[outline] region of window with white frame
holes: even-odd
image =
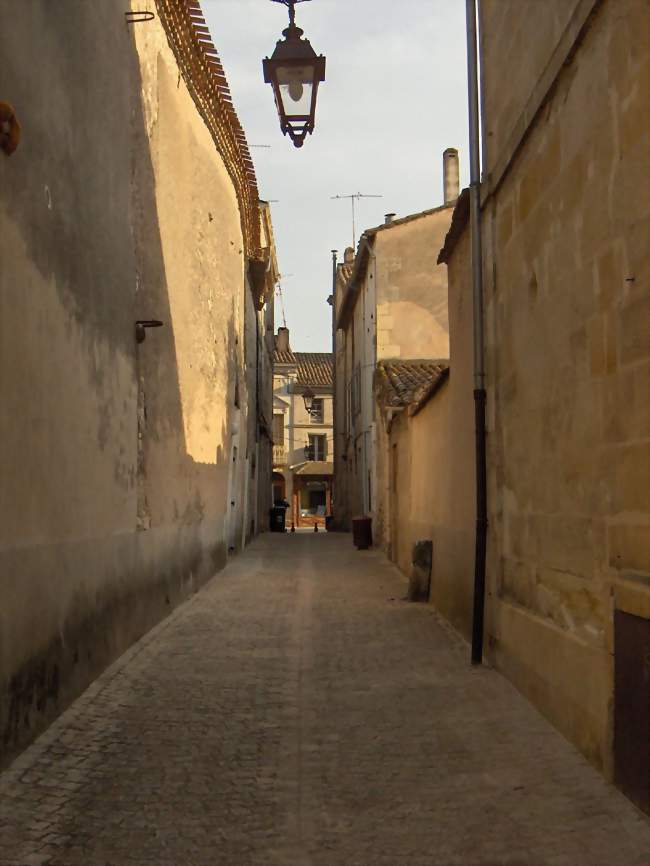
[[[307,453],[308,459],[314,461],[325,461],[327,458],[327,440],[325,435],[321,435],[309,434],[308,440]]]
[[[310,415],[311,424],[322,424],[324,421],[324,402],[323,398],[313,398],[312,407]]]

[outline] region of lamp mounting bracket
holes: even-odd
[[[273,2],[280,3],[288,7],[289,11],[289,17],[290,25],[295,25],[295,4],[302,2],[309,2],[309,0],[270,0]]]

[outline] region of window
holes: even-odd
[[[322,424],[324,421],[324,400],[321,398],[314,398],[312,404],[311,419],[311,423],[318,424]]]
[[[301,517],[325,517],[327,513],[327,485],[323,482],[308,482],[307,486],[301,489],[299,494],[300,514]]]
[[[284,414],[274,414],[273,417],[272,436],[274,445],[284,445]]]
[[[315,435],[309,434],[309,443],[307,449],[307,459],[313,461],[325,461],[327,457],[327,441],[325,435]]]

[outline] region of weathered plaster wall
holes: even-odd
[[[333,526],[338,530],[346,530],[350,528],[349,476],[347,463],[348,459],[348,440],[347,421],[348,411],[347,404],[349,383],[346,374],[346,336],[344,330],[336,330],[336,346],[334,366],[334,373],[336,380],[335,402],[333,409],[335,416],[334,434],[336,438],[334,474]],[[340,269],[337,286],[337,301],[341,294],[341,280]]]
[[[357,328],[351,324],[344,330],[338,331],[342,345],[340,358],[337,362],[341,377],[337,383],[336,398],[342,408],[343,420],[341,424],[341,458],[337,464],[338,474],[335,479],[337,511],[342,529],[350,529],[352,518],[364,514],[363,489],[363,457],[362,453],[360,411],[355,410],[353,402],[353,377],[357,375],[357,382],[360,382],[363,355],[368,345],[362,340],[363,328],[359,325],[360,317],[357,317]],[[360,407],[360,401],[355,404]],[[356,335],[360,331],[361,337]]]
[[[257,366],[259,314],[255,307],[253,293],[248,285],[245,292],[244,308],[245,312],[244,338],[245,370],[245,385],[247,410],[250,422],[246,427],[245,459],[246,467],[246,486],[244,516],[244,536],[246,543],[255,535],[257,524],[258,469],[259,435],[257,419],[258,411],[258,371]]]
[[[473,316],[471,277],[469,265],[469,239],[467,235],[459,244],[449,273],[449,336],[452,361],[449,378],[418,413],[412,414],[405,410],[395,416],[388,437],[383,419],[378,461],[378,538],[402,571],[410,576],[414,544],[422,540],[433,540],[431,601],[454,626],[467,636],[471,634],[475,525],[475,488],[472,324]]]
[[[230,471],[234,486],[243,484],[240,467],[230,464],[236,372],[241,366],[243,279],[242,239],[237,202],[230,179],[179,75],[158,21],[130,29],[123,19],[129,3],[81,4],[66,0],[53,17],[48,0],[33,0],[12,17],[11,28],[0,28],[0,92],[15,105],[24,129],[20,149],[9,159],[0,160],[0,474],[3,478],[0,511],[0,723],[4,758],[29,739],[111,660],[225,561],[225,503]],[[134,342],[134,321],[159,317],[165,326],[148,332],[144,344]]]
[[[388,358],[447,358],[449,354],[447,304],[447,273],[444,265],[437,265],[437,256],[449,228],[453,207],[442,207],[436,211],[391,226],[376,233],[374,246],[375,258],[377,311],[377,360]]]
[[[387,456],[383,452],[388,446],[384,430],[380,429],[374,399],[374,375],[377,361],[388,358],[447,358],[449,353],[449,324],[447,310],[447,268],[437,264],[438,253],[449,228],[453,206],[444,206],[429,212],[416,215],[372,231],[361,243],[356,257],[367,256],[367,264],[356,285],[354,307],[338,334],[339,348],[337,355],[337,395],[339,418],[339,457],[336,467],[336,509],[342,528],[348,528],[352,517],[367,514],[372,517],[375,542],[387,546]],[[337,299],[340,306],[348,288],[340,288]]]
[[[648,393],[650,362],[650,302],[647,245],[650,234],[650,183],[647,170],[650,147],[650,26],[646,3],[633,0],[602,2],[572,62],[562,71],[559,82],[496,196],[488,202],[487,253],[490,515],[488,644],[494,661],[595,764],[611,771],[614,608],[650,617],[650,483]],[[505,3],[521,32],[515,56],[496,4],[487,3],[495,18],[484,22],[484,39],[492,39],[485,72],[495,91],[491,111],[505,117],[512,69],[530,65],[529,48],[538,37],[534,4]]]

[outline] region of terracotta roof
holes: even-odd
[[[307,462],[300,467],[294,470],[294,475],[303,475],[307,476],[322,475],[333,475],[334,469],[333,462],[317,461],[312,462]]]
[[[375,378],[375,390],[380,404],[385,408],[401,409],[409,407],[416,413],[437,390],[449,373],[449,361],[445,359],[438,360],[385,360],[378,363]]]
[[[297,385],[305,387],[309,386],[316,387],[331,387],[333,383],[334,372],[333,367],[333,353],[305,353],[289,351],[280,351],[276,350],[274,354],[274,364],[288,364],[297,366]]]

